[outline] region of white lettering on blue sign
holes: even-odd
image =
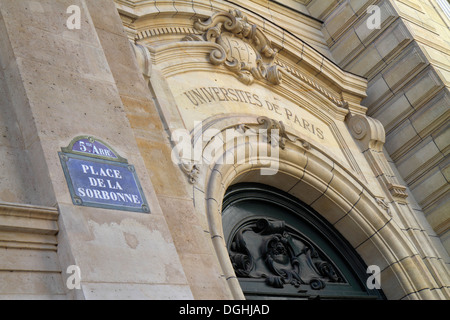
[[[112,150],[111,150],[106,146],[100,142],[98,141],[94,141],[92,142],[87,139],[82,139],[73,144],[72,151],[80,152],[89,154],[99,156],[105,157],[113,159],[117,159],[117,157]]]
[[[119,163],[115,164],[110,162],[106,163],[73,158],[69,158],[67,162],[67,166],[72,182],[75,194],[85,203],[93,203],[107,205],[121,206],[135,208],[140,208],[144,203],[144,201],[132,170],[129,170],[128,166]]]

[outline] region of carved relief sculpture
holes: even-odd
[[[292,136],[287,133],[284,123],[280,121],[264,116],[257,117],[258,126],[254,126],[246,124],[242,124],[238,125],[235,129],[239,132],[243,134],[248,134],[249,130],[254,134],[264,134],[266,141],[274,146],[277,146],[283,150],[286,148],[286,141],[294,142],[299,141],[302,147],[308,150],[310,150],[312,147],[307,141],[301,138],[296,136]]]
[[[284,221],[265,219],[259,219],[245,223],[235,234],[229,249],[230,257],[237,276],[243,278],[263,279],[268,286],[276,288],[282,288],[286,285],[292,285],[298,288],[303,284],[309,285],[314,290],[324,289],[327,283],[345,283],[344,279],[331,262],[315,248],[311,241],[286,226]]]
[[[217,48],[212,51],[210,55],[210,62],[215,65],[223,65],[229,70],[235,73],[240,81],[248,85],[252,84],[255,79],[264,80],[276,85],[281,83],[281,73],[278,66],[273,63],[277,53],[271,46],[269,41],[257,26],[248,22],[246,17],[238,10],[231,10],[228,12],[220,12],[215,14],[205,21],[200,20],[194,23],[194,28],[200,34],[191,34],[184,38],[184,41],[206,41],[218,44]]]

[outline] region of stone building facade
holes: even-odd
[[[448,2],[437,0],[277,0],[182,0],[178,1],[118,0],[0,0],[0,299],[239,299],[259,297],[310,298],[450,299],[449,258],[448,135],[450,67],[450,22]],[[374,289],[368,282],[378,278]]]

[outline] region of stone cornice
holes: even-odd
[[[308,44],[279,28],[268,21],[262,21],[260,16],[255,16],[250,12],[246,11],[247,19],[259,26],[279,54],[275,63],[285,66],[287,61],[291,62],[289,69],[294,77],[300,74],[308,78],[316,89],[321,92],[337,106],[358,109],[361,100],[366,97],[367,80],[363,78],[345,71]],[[196,2],[192,3],[181,1],[176,3],[176,7],[166,1],[159,2],[156,8],[154,1],[132,1],[116,0],[120,12],[127,15],[124,23],[128,29],[134,26],[136,34],[135,42],[145,45],[152,45],[152,39],[157,39],[159,44],[180,40],[195,31],[192,20],[207,19],[215,12],[230,9],[230,5],[225,2],[204,3]],[[158,23],[158,19],[165,19],[172,16],[171,20],[172,26],[166,27]],[[366,110],[358,110],[364,114]],[[309,73],[301,72],[307,69]]]
[[[274,85],[269,83],[264,80],[256,80],[259,84],[263,85],[293,101],[302,101],[306,104],[302,106],[317,116],[327,123],[331,124],[333,119],[340,121],[344,120],[348,112],[347,105],[343,105],[337,97],[315,82],[313,78],[309,78],[300,71],[296,72],[290,72],[283,69],[284,81],[279,85]],[[151,64],[157,66],[157,69],[166,77],[172,77],[179,74],[191,71],[196,71],[211,72],[211,65],[207,57],[213,49],[219,48],[219,44],[203,41],[190,41],[188,42],[176,42],[164,44],[156,47],[147,47],[151,57]],[[235,76],[234,72],[222,66],[215,68],[215,73],[229,74]]]

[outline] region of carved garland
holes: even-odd
[[[215,14],[205,21],[200,20],[194,23],[194,29],[200,34],[191,34],[182,39],[185,41],[205,41],[218,44],[218,47],[210,53],[210,62],[214,65],[218,66],[223,65],[229,70],[235,73],[240,81],[248,85],[252,84],[256,80],[265,80],[275,85],[281,84],[282,77],[277,65],[274,63],[277,52],[271,48],[270,42],[257,26],[248,22],[246,17],[238,10],[231,10],[228,12],[220,12]]]
[[[268,143],[274,146],[279,146],[283,151],[286,146],[286,141],[289,141],[293,143],[297,141],[301,142],[303,148],[310,150],[311,146],[308,142],[298,137],[290,137],[286,131],[284,122],[269,118],[265,116],[257,117],[258,126],[254,129],[255,133],[258,132],[264,132]],[[249,126],[245,126],[240,128],[245,131],[251,128]]]

